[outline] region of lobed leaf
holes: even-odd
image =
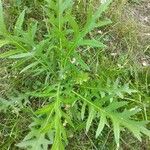
[[[118,108],[122,107],[127,103],[125,102],[113,102],[106,106],[101,107],[92,101],[85,98],[81,95],[73,91],[73,93],[79,97],[84,101],[82,102],[86,102],[89,108],[89,113],[86,125],[86,132],[88,131],[91,125],[93,118],[94,120],[96,116],[95,115],[96,113],[100,113],[100,118],[101,116],[100,122],[98,126],[98,128],[96,132],[96,138],[101,133],[103,129],[105,124],[107,124],[106,117],[110,119],[113,124],[113,128],[115,140],[118,148],[119,148],[120,130],[122,128],[126,128],[130,130],[134,135],[137,139],[141,140],[142,133],[150,137],[150,130],[148,130],[145,126],[147,123],[148,122],[136,121],[129,117],[134,114],[138,111],[133,111],[127,110],[120,112],[117,111]]]

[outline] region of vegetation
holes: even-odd
[[[150,133],[149,124],[150,115],[149,108],[150,99],[149,66],[146,61],[143,67],[138,60],[138,53],[148,55],[149,45],[144,51],[140,50],[142,46],[138,36],[138,25],[134,21],[129,19],[125,20],[122,14],[127,1],[112,1],[110,0],[99,2],[92,0],[88,2],[84,1],[63,0],[27,1],[29,0],[5,2],[0,0],[0,27],[1,69],[0,73],[1,79],[1,95],[0,102],[1,120],[0,127],[1,131],[0,136],[1,150],[10,149],[44,150],[83,149],[125,149],[125,147],[132,149],[136,148],[140,142],[148,149]],[[82,144],[86,138],[89,144]],[[13,7],[6,9],[2,8],[10,5]],[[132,143],[136,143],[133,148]],[[116,10],[112,9],[116,6]]]

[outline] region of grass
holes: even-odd
[[[143,61],[138,57],[147,57],[149,47],[145,48],[148,43],[141,44],[139,25],[134,19],[127,17],[128,9],[131,5],[125,0],[121,1],[117,0],[113,2],[101,4],[94,0],[89,2],[83,1],[77,1],[72,4],[72,0],[68,1],[29,1],[27,0],[23,2],[21,1],[2,2],[4,9],[4,18],[1,7],[0,38],[0,44],[1,52],[0,57],[2,61],[0,74],[1,78],[1,82],[0,87],[1,91],[0,106],[1,115],[0,132],[0,146],[2,150],[9,149],[34,149],[45,150],[49,149],[56,150],[70,149],[74,150],[95,149],[149,149],[149,138],[150,134],[148,121],[150,118],[149,105],[150,94],[149,85],[150,87],[149,65],[143,66]],[[5,19],[5,24],[2,20]]]

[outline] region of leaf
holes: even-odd
[[[80,75],[79,73],[75,79],[77,84],[81,84],[80,85],[84,83],[82,82],[87,82],[89,79],[89,74],[87,73],[81,72]]]
[[[104,113],[101,113],[101,117],[100,120],[96,133],[96,138],[98,138],[98,137],[101,133],[104,127],[107,122],[106,117]]]
[[[61,126],[62,137],[64,142],[67,144],[68,143],[68,140],[67,140],[67,134],[64,126]],[[63,144],[63,142],[62,142],[63,148],[65,148],[64,144]],[[62,140],[61,140],[62,141]]]
[[[7,112],[7,110],[11,104],[10,102],[0,97],[0,112],[3,111],[3,112]]]
[[[121,115],[126,118],[130,118],[131,116],[135,115],[142,110],[136,107],[129,110],[126,110],[126,109],[119,115]]]
[[[91,71],[90,70],[89,66],[84,62],[85,61],[81,58],[80,54],[76,53],[75,52],[74,56],[77,61],[77,63],[79,63],[80,64],[82,69],[85,70]]]
[[[52,97],[51,98],[56,96],[56,93],[54,92],[45,91],[43,92],[29,92],[26,94],[34,97],[40,97],[38,98],[42,97],[40,98],[44,97],[42,98],[46,97],[44,98],[48,97]]]
[[[91,13],[90,12],[87,20],[87,23],[86,23],[84,28],[82,32],[82,37],[83,37],[89,32],[93,30],[96,26],[96,22],[99,17],[100,19],[100,15],[101,16],[103,12],[105,12],[108,7],[112,1],[113,0],[108,0],[107,2],[99,6],[99,7],[95,13],[94,14],[94,15]]]
[[[136,138],[140,141],[141,141],[141,133],[142,133],[150,137],[150,132],[147,128],[146,130],[145,124],[149,123],[147,122],[142,123],[144,122],[142,121],[136,121],[132,119],[131,119],[127,116],[131,116],[127,114],[129,113],[130,115],[130,111],[126,110],[126,114],[124,115],[123,116],[124,112],[123,111],[123,115],[122,113],[115,114],[117,113],[113,114],[112,114],[111,118],[116,129],[115,128],[114,134],[116,131],[116,142],[118,142],[118,139],[117,134],[119,134],[117,130],[118,126],[123,126],[130,130]]]
[[[1,111],[7,112],[8,108],[10,110],[13,110],[13,112],[18,114],[21,109],[29,103],[28,98],[26,95],[18,93],[17,94],[16,92],[17,96],[11,95],[7,95],[7,99],[0,98],[0,111]]]
[[[123,90],[127,93],[131,95],[132,93],[136,93],[137,91],[133,89],[131,89],[129,88],[129,84],[125,84],[123,88]]]
[[[119,148],[120,130],[120,128],[126,128],[130,130],[134,135],[134,136],[140,140],[141,140],[141,133],[142,133],[150,137],[150,129],[149,131],[146,127],[147,122],[132,120],[134,119],[129,117],[136,114],[137,110],[135,111],[125,110],[121,112],[117,112],[117,110],[115,112],[115,109],[117,109],[121,107],[124,106],[125,103],[124,102],[115,102],[111,103],[107,106],[99,107],[96,103],[91,100],[89,100],[81,95],[73,91],[73,93],[79,97],[85,102],[86,102],[89,108],[91,109],[92,106],[92,110],[89,111],[88,121],[87,122],[86,129],[88,132],[90,125],[91,127],[92,120],[93,120],[96,113],[98,112],[102,115],[100,116],[104,115],[110,119],[113,124],[113,128],[115,139],[117,146],[117,148]],[[104,124],[106,124],[107,123],[103,117],[102,123],[101,121],[100,123],[97,132],[97,137],[103,128]],[[117,103],[118,103],[118,107],[117,104]]]
[[[24,20],[25,14],[25,10],[23,10],[21,14],[19,16],[17,20],[15,25],[14,32],[15,35],[20,35],[18,34],[22,31],[22,27]]]
[[[0,40],[0,48],[4,46],[5,45],[9,44],[9,41],[5,40]]]
[[[141,133],[142,133],[148,136],[149,138],[150,136],[150,129],[149,131],[146,127],[146,125],[150,123],[149,121],[148,121],[143,124],[145,125],[140,125],[139,127],[141,131]]]
[[[35,23],[33,22],[29,25],[28,26],[28,30],[27,31],[22,33],[23,37],[23,42],[31,46],[31,48],[32,46],[34,50],[35,49],[37,45],[36,45],[34,41],[37,29],[37,22],[38,24],[37,20]]]
[[[55,121],[55,130],[56,128],[55,138],[51,149],[54,150],[64,150],[65,149],[63,144],[62,141],[62,135],[64,135],[63,131],[64,132],[63,130],[62,132],[62,127],[59,114],[57,114],[54,121]]]
[[[112,23],[113,22],[109,19],[105,19],[107,20],[98,21],[98,23],[96,23],[96,28],[105,26]]]
[[[106,46],[102,43],[98,41],[93,39],[94,40],[82,40],[79,44],[79,46],[87,46],[101,48],[105,48]]]
[[[33,41],[34,39],[36,34],[38,23],[37,21],[32,25],[31,30],[31,35]]]
[[[35,61],[37,62],[31,63],[31,64],[27,66],[22,70],[21,71],[20,73],[22,73],[30,69],[31,68],[32,68],[39,64],[39,62]]]
[[[127,93],[131,95],[132,93],[136,93],[138,91],[129,88],[129,84],[126,84],[122,86],[119,84],[119,80],[117,79],[114,83],[110,83],[112,82],[108,80],[107,83],[107,87],[106,92],[110,94],[108,95],[111,95],[113,99],[113,96],[117,96],[122,99],[124,98],[124,94]]]
[[[78,45],[82,39],[86,36],[86,34],[92,31],[96,26],[96,22],[97,20],[101,15],[108,7],[109,5],[112,1],[113,0],[109,0],[104,4],[100,5],[100,6],[97,11],[96,11],[94,15],[93,15],[91,10],[89,10],[89,14],[87,18],[88,18],[85,25],[81,31],[80,35],[79,33],[78,35],[73,42],[74,43],[70,49],[69,50],[69,51],[66,56],[64,62],[64,64],[65,66],[69,57],[78,46]]]
[[[70,10],[71,6],[72,8],[73,2],[72,0],[66,0],[60,5],[62,5],[59,11],[60,11],[61,15],[68,7]]]
[[[83,121],[84,118],[86,106],[86,105],[85,101],[82,106],[81,113],[81,118]]]
[[[99,18],[102,14],[104,12],[108,9],[108,7],[112,1],[113,0],[106,0],[108,1],[104,3],[100,5],[100,6],[97,10],[94,15],[94,18],[95,20]]]
[[[96,112],[94,108],[92,107],[90,107],[89,112],[89,113],[86,125],[86,132],[88,132],[94,118],[96,114]]]
[[[141,136],[140,130],[137,128],[133,127],[132,123],[130,122],[127,126],[127,127],[133,134],[140,142],[142,141]]]
[[[38,114],[43,114],[48,113],[52,111],[54,107],[54,104],[53,103],[45,106],[44,106],[36,111],[35,113]]]
[[[57,10],[56,3],[54,1],[50,0],[45,0],[48,4],[49,8],[51,8],[51,9],[56,11]]]
[[[122,99],[124,98],[124,96],[122,92],[118,91],[116,91],[116,95]]]
[[[21,148],[26,148],[26,149],[30,147],[31,150],[47,150],[48,148],[49,143],[50,145],[50,141],[45,138],[45,134],[40,133],[39,135],[37,132],[37,134],[33,132],[32,138],[29,140],[24,140],[20,143],[16,145]]]
[[[74,128],[74,125],[71,119],[72,119],[69,115],[63,112],[62,113],[62,114],[64,118],[67,122],[69,124]]]
[[[69,13],[67,16],[67,19],[69,23],[72,28],[75,35],[74,39],[76,39],[79,34],[79,27],[76,21],[75,22],[75,18],[73,18]]]
[[[128,104],[129,103],[125,101],[117,102],[118,101],[114,102],[114,101],[108,105],[105,110],[108,111],[112,112],[113,111],[117,110],[117,109],[122,107]]]
[[[118,120],[113,117],[114,118],[111,118],[113,123],[114,131],[115,140],[118,148],[119,148],[119,145],[120,141],[119,143],[120,139],[120,126]]]

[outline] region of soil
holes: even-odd
[[[134,4],[129,7],[129,12],[132,18],[136,21],[138,25],[138,29],[140,42],[143,48],[144,53],[141,57],[141,61],[142,65],[146,66],[150,66],[150,0],[141,0],[138,4]]]
[[[133,17],[138,21],[139,21],[140,24],[145,26],[149,26],[150,28],[150,0],[143,0],[138,4],[134,5],[132,8]]]

